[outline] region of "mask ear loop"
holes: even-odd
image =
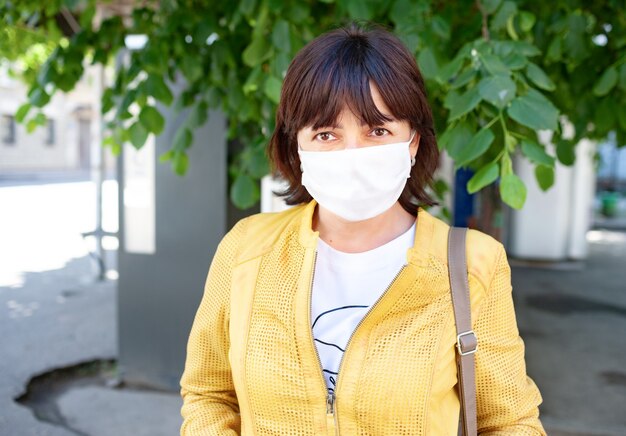
[[[416,162],[416,158],[415,157],[411,157],[411,167],[413,167],[414,166]],[[413,132],[410,139],[409,140],[409,146],[410,144],[414,138],[416,131],[417,130],[413,130]]]

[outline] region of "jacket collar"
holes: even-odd
[[[436,218],[420,206],[416,218],[416,227],[414,243],[407,253],[407,262],[415,266],[425,266],[428,262],[434,231],[434,227]],[[312,220],[317,202],[312,200],[303,206],[299,232],[299,239],[302,246],[315,249],[320,232],[312,230]]]

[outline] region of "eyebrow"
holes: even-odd
[[[383,115],[391,120],[387,121],[386,121],[379,125],[383,125],[394,124],[398,122],[397,118],[396,120],[392,115],[387,114],[383,114]],[[313,130],[320,130],[326,128],[331,128],[336,129],[343,130],[343,128],[342,124],[332,124],[334,125],[325,126],[321,126],[317,129],[310,129]],[[363,121],[362,120],[361,125],[362,127],[367,125],[367,123]]]

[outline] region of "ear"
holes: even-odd
[[[414,137],[410,145],[409,146],[409,150],[412,158],[415,157],[418,150],[421,137],[419,133],[420,132],[416,132]]]

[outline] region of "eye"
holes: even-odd
[[[332,133],[328,132],[321,132],[317,134],[316,134],[314,138],[322,142],[327,142],[333,139],[335,139],[335,137]]]
[[[391,133],[387,130],[387,129],[379,127],[378,128],[374,128],[372,131],[372,135],[376,137],[383,137]]]

